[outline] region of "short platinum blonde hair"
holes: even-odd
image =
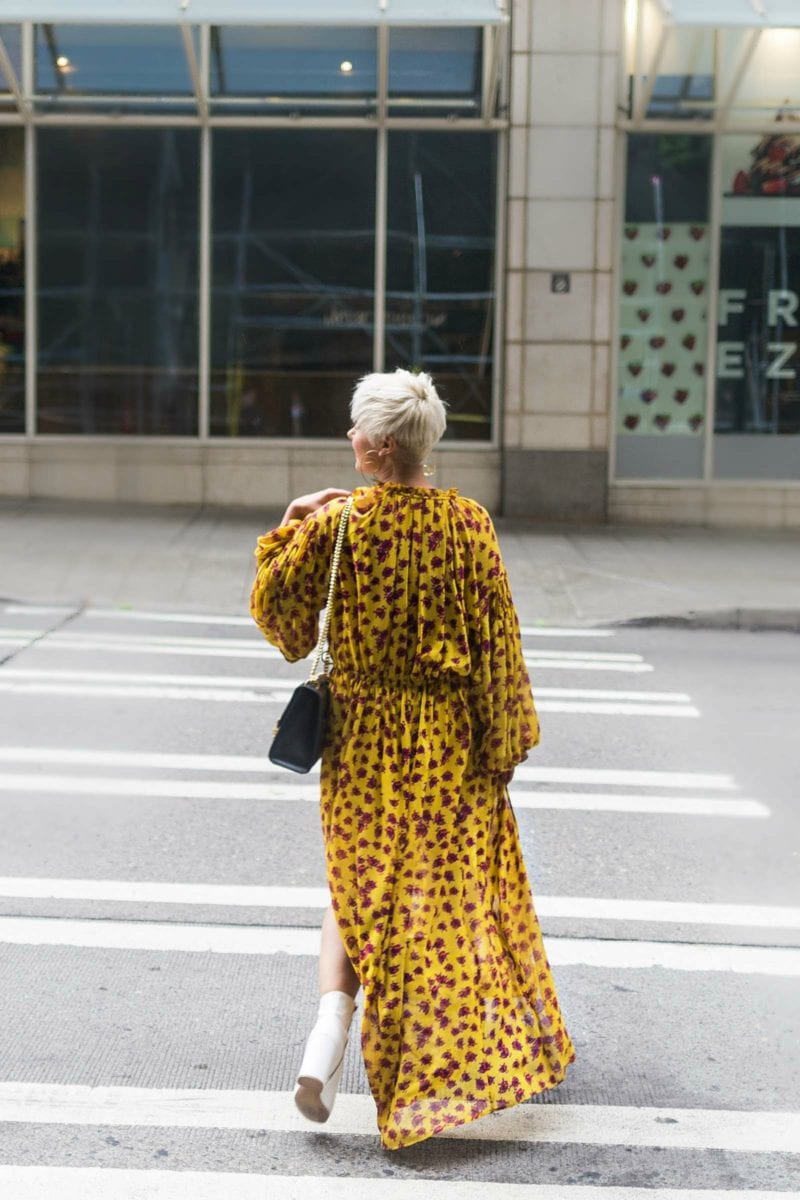
[[[410,464],[421,464],[442,436],[446,427],[446,411],[444,402],[440,399],[430,375],[423,372],[415,373],[399,367],[393,373],[372,373],[365,376],[358,382],[351,401],[350,412],[353,425],[357,427],[376,445],[389,435],[394,436],[403,455]]]

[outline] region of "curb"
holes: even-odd
[[[684,614],[669,614],[630,618],[606,623],[613,626],[672,627],[691,629],[712,629],[758,631],[774,631],[800,633],[800,609],[756,608],[734,608],[728,609],[701,611],[691,610]]]

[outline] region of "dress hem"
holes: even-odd
[[[501,1103],[495,1104],[475,1117],[467,1116],[462,1120],[447,1122],[434,1131],[423,1133],[409,1141],[405,1141],[399,1144],[389,1144],[383,1139],[383,1134],[379,1132],[382,1149],[390,1151],[398,1151],[438,1136],[445,1134],[451,1130],[470,1124],[490,1116],[495,1112],[507,1110],[529,1102],[536,1096],[552,1090],[565,1081],[567,1069],[577,1059],[574,1051],[572,1057],[565,1062],[557,1079],[543,1087],[534,1090],[520,1100],[515,1099],[509,1103]]]

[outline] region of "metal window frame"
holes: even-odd
[[[642,26],[641,11],[645,4],[653,5],[664,22],[667,16],[659,0],[638,0],[634,36],[632,117],[623,117],[617,122],[618,154],[615,176],[620,209],[614,229],[612,269],[613,312],[610,375],[608,485],[630,488],[686,489],[687,485],[714,489],[734,486],[744,488],[798,489],[798,481],[730,478],[720,478],[714,475],[714,432],[716,401],[716,375],[718,291],[721,236],[722,158],[723,137],[738,134],[757,134],[785,130],[786,122],[730,120],[730,114],[762,35],[763,27],[755,26],[750,30],[724,96],[719,101],[713,118],[690,120],[646,119],[647,102],[642,103],[643,78],[648,77],[648,86],[664,51],[660,36],[648,70],[642,71],[641,57]],[[709,300],[706,317],[708,329],[705,380],[705,419],[703,431],[703,475],[676,479],[658,477],[634,478],[617,475],[616,453],[619,407],[619,294],[621,271],[622,232],[627,181],[627,138],[636,133],[678,133],[685,136],[711,135],[713,139],[710,176],[709,231]],[[715,32],[715,55],[719,55],[720,42],[728,32],[728,27],[717,27]],[[627,84],[623,53],[621,54],[619,87],[621,97]],[[628,39],[622,16],[620,26],[623,47]]]
[[[388,81],[390,21],[375,19],[378,48],[378,80],[375,112],[357,116],[271,115],[221,115],[210,111],[211,24],[176,19],[192,84],[193,113],[44,112],[36,104],[51,98],[35,92],[35,22],[22,21],[22,79],[17,79],[5,46],[0,38],[0,75],[5,76],[18,108],[0,114],[0,126],[16,126],[24,129],[26,251],[25,278],[25,432],[0,435],[0,443],[39,440],[73,442],[77,439],[114,444],[232,444],[298,447],[339,446],[339,440],[324,438],[228,438],[210,435],[212,235],[212,132],[215,128],[370,129],[376,131],[375,279],[373,369],[382,371],[385,360],[385,332],[388,136],[392,130],[444,131],[462,133],[494,131],[497,135],[494,300],[491,431],[489,439],[464,442],[454,439],[441,444],[445,452],[473,449],[497,449],[500,444],[499,414],[502,368],[504,245],[506,186],[505,176],[509,47],[509,18],[505,0],[497,0],[498,20],[484,27],[482,89],[476,116],[389,116]],[[52,126],[125,128],[188,127],[200,130],[198,298],[198,375],[197,432],[196,436],[129,434],[38,434],[37,429],[37,393],[38,345],[36,147],[38,129]],[[125,95],[124,102],[158,102],[158,97]],[[107,96],[91,96],[86,103],[106,101]],[[475,24],[467,20],[448,24]],[[199,56],[195,43],[199,31]]]
[[[631,116],[620,119],[619,127],[629,132],[734,133],[765,133],[785,129],[785,122],[777,118],[747,118],[736,115],[736,101],[763,33],[773,26],[759,21],[754,8],[752,25],[748,26],[742,22],[724,26],[698,22],[680,24],[671,18],[668,4],[663,0],[632,0],[636,5],[633,47]],[[715,61],[719,62],[721,46],[732,31],[747,35],[725,93],[713,103],[713,111],[708,118],[697,117],[691,120],[647,117],[647,111],[658,76],[658,69],[666,47],[677,29],[695,29],[699,39],[705,30],[713,32]],[[643,15],[646,9],[659,23],[658,35],[651,56],[645,62],[643,42]],[[622,21],[621,45],[627,46],[628,34]],[[800,115],[800,103],[796,108]]]

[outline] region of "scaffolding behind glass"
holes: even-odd
[[[0,432],[42,435],[328,439],[346,431],[348,395],[360,374],[404,361],[440,376],[454,415],[448,437],[492,440],[496,394],[498,265],[494,252],[498,140],[507,126],[506,27],[296,27],[55,25],[0,26],[0,168],[16,182],[1,223]],[[404,296],[388,297],[386,272],[394,239],[393,207],[410,187],[417,216],[436,224],[437,191],[431,183],[420,198],[414,177],[388,184],[391,145],[416,130],[435,141],[440,178],[458,177],[470,161],[480,215],[449,250],[450,281],[442,282],[441,232],[416,246],[416,333],[407,346],[392,327]]]

